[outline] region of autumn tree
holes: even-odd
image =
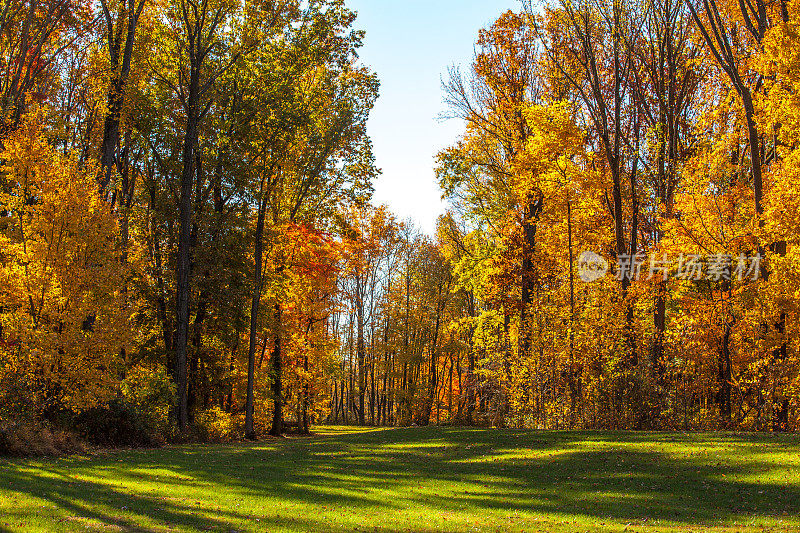
[[[128,363],[119,355],[133,344],[135,326],[130,320],[132,310],[126,305],[121,290],[125,270],[115,253],[116,223],[97,191],[95,168],[82,166],[74,157],[64,156],[51,146],[43,132],[43,113],[37,109],[24,116],[17,131],[4,139],[3,172],[9,190],[0,197],[3,206],[1,247],[3,260],[0,268],[2,283],[2,361],[0,371],[4,399],[24,412],[33,410],[36,415],[52,415],[64,409],[77,411],[98,405],[112,397]]]

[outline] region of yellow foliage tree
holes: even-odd
[[[0,296],[2,336],[0,347],[0,376],[3,391],[40,413],[63,409],[79,411],[109,399],[123,373],[122,354],[131,337],[130,317],[123,292],[125,269],[115,252],[116,223],[107,205],[99,196],[95,179],[97,169],[62,154],[49,145],[42,131],[43,114],[36,112],[24,118],[20,128],[3,141],[4,149],[0,157],[4,182],[0,198],[2,213],[0,237]]]

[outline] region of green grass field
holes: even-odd
[[[238,445],[169,447],[164,449],[115,452],[100,456],[41,460],[0,460],[0,531],[378,531],[533,531],[556,532],[591,531],[722,531],[729,532],[800,531],[800,436],[723,434],[556,432],[508,431],[452,428],[422,428],[365,430],[337,427],[317,428],[317,436]]]

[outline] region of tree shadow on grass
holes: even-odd
[[[751,435],[499,431],[452,428],[412,428],[351,433],[339,432],[321,438],[217,447],[185,447],[143,452],[127,452],[89,461],[65,460],[0,468],[0,484],[54,505],[65,515],[78,516],[127,531],[148,531],[141,521],[191,530],[267,530],[280,528],[313,531],[335,531],[343,528],[323,522],[321,509],[335,508],[400,516],[405,511],[424,507],[444,512],[477,514],[516,512],[531,515],[578,515],[589,519],[627,521],[657,520],[678,525],[719,525],[742,519],[793,519],[800,506],[800,487],[792,483],[744,481],[775,470],[776,465],[758,456],[766,449],[800,451],[798,438]],[[215,499],[223,491],[244,495],[265,507],[259,521],[246,513],[223,509]],[[155,483],[180,497],[182,486],[205,491],[201,502],[147,495],[135,487]],[[737,453],[753,453],[747,461],[733,460],[730,454],[714,455],[717,446],[735,447]],[[423,482],[441,489],[433,491],[419,488]],[[298,516],[297,509],[321,511]],[[74,481],[76,473],[93,480]],[[377,531],[392,531],[391,527],[379,526]]]
[[[52,524],[44,525],[49,530],[79,530],[109,528],[119,531],[134,532],[155,530],[148,522],[195,530],[229,530],[233,522],[244,522],[246,518],[229,512],[215,511],[211,517],[208,507],[157,497],[152,497],[132,491],[124,483],[114,486],[120,481],[115,477],[109,477],[108,484],[74,479],[72,469],[61,467],[56,464],[40,466],[34,471],[27,469],[14,471],[0,467],[0,486],[11,491],[31,496],[44,504],[35,514],[42,515],[48,507],[55,507],[58,511]],[[30,509],[20,506],[11,508],[11,512],[0,516],[0,522],[7,523],[6,527],[30,529]]]

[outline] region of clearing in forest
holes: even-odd
[[[47,460],[17,459],[0,462],[0,532],[13,531],[350,531],[522,531],[562,532],[585,531],[715,531],[723,532],[800,531],[800,437],[795,435],[595,432],[547,432],[454,428],[362,429],[324,426],[311,438],[294,438],[233,445],[167,447],[162,449],[113,452],[99,456]]]

